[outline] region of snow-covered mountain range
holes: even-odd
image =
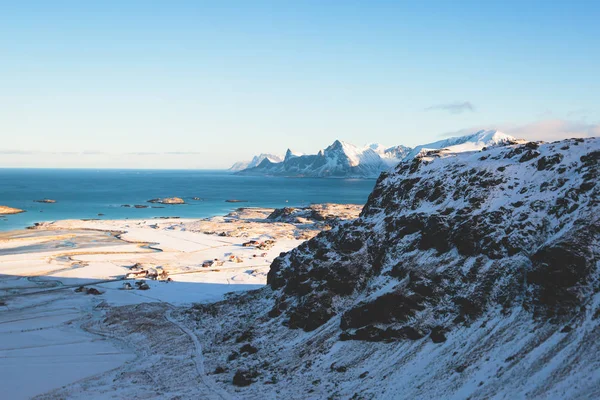
[[[453,153],[424,146],[414,158],[381,175],[358,219],[338,224],[273,261],[268,276],[269,287],[202,308],[198,306],[190,317],[211,350],[206,368],[220,372],[221,382],[243,382],[237,393],[244,398],[262,398],[272,392],[279,398],[389,399],[486,399],[490,398],[573,399],[598,398],[600,386],[600,140],[594,138],[545,143],[529,143],[492,147],[479,152]],[[238,353],[241,340],[253,341],[252,353]],[[466,141],[456,140],[453,146],[464,146]]]
[[[248,163],[237,163],[230,169],[242,174],[305,177],[335,177],[340,178],[351,177],[376,178],[380,173],[389,169],[400,162],[414,157],[421,152],[436,149],[446,149],[451,152],[477,151],[483,148],[510,143],[516,143],[516,139],[508,135],[495,131],[480,131],[470,135],[442,140],[412,148],[400,145],[392,147],[388,147],[375,143],[360,147],[338,140],[315,155],[304,155],[294,153],[289,149],[284,157],[261,154]]]

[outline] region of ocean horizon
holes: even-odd
[[[24,213],[0,217],[0,231],[22,229],[39,222],[73,219],[144,219],[164,217],[203,218],[224,214],[241,207],[259,207],[278,208],[288,206],[296,207],[319,203],[364,204],[375,184],[374,179],[339,179],[245,176],[237,175],[227,170],[134,169],[32,168],[0,168],[0,205],[23,209]],[[167,197],[181,197],[187,204],[177,205],[150,204],[147,200]],[[35,201],[52,198],[57,203],[40,203]],[[226,200],[239,200],[243,202],[230,203]],[[135,209],[135,205],[148,207]]]

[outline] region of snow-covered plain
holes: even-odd
[[[244,230],[244,236],[226,237],[187,230],[188,226],[200,226],[198,221],[174,219],[165,220],[89,221],[58,221],[33,230],[4,233],[0,236],[0,380],[3,399],[26,399],[120,367],[124,368],[140,356],[135,349],[105,334],[91,333],[84,325],[91,323],[109,307],[154,303],[167,307],[219,301],[230,292],[264,287],[270,262],[277,255],[298,245],[304,240],[276,236],[278,232],[287,232],[285,224],[270,224],[271,236]],[[169,272],[173,282],[147,280],[150,290],[123,290],[123,279],[134,263],[163,268]],[[271,249],[265,250],[241,246],[250,239],[264,240],[272,237],[277,241]],[[102,293],[98,296],[74,292],[81,285],[96,289]],[[215,259],[224,260],[223,266],[202,268],[202,262]],[[180,328],[168,327],[176,333],[181,334]],[[228,261],[232,256],[237,257],[239,262]]]

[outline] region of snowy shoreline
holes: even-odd
[[[326,227],[325,222],[304,220],[297,216],[295,223],[267,220],[273,209],[241,209],[227,215],[200,220],[183,219],[117,220],[65,220],[39,224],[31,229],[0,233],[0,344],[0,376],[7,396],[14,399],[31,398],[86,378],[121,368],[139,359],[140,354],[126,343],[88,328],[108,310],[116,307],[149,303],[170,307],[220,301],[230,292],[258,289],[264,286],[271,261],[276,256],[297,246]],[[150,290],[124,290],[125,278],[134,264],[167,270],[172,282],[144,279]],[[339,205],[346,218],[357,215],[361,207]],[[251,240],[261,243],[267,240],[274,240],[274,244],[262,248],[246,245]],[[36,376],[34,384],[23,386],[32,373]],[[100,295],[84,294],[90,288],[97,290]],[[168,331],[177,334],[179,328],[170,326]],[[87,289],[79,293],[74,290],[81,286]],[[209,259],[217,264],[207,266]]]

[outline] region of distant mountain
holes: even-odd
[[[231,169],[241,174],[304,177],[328,177],[347,178],[351,177],[368,178],[377,178],[381,172],[388,170],[400,162],[411,159],[423,152],[434,150],[445,149],[450,152],[478,151],[485,147],[490,147],[518,142],[514,137],[495,131],[481,131],[466,136],[446,139],[412,148],[400,145],[392,147],[388,147],[375,143],[360,147],[338,140],[315,155],[306,155],[295,153],[288,149],[284,158],[262,154],[246,164],[237,162]]]
[[[376,144],[380,148],[374,149],[380,155],[384,162],[390,166],[394,166],[400,161],[406,158],[408,154],[412,149],[408,147],[402,145],[386,148],[380,145]]]
[[[239,172],[243,174],[306,177],[377,177],[383,171],[401,160],[396,158],[397,148],[387,149],[378,147],[374,149],[369,146],[361,147],[337,140],[335,142],[315,155],[306,155],[298,154],[288,150],[283,161],[279,162],[268,158],[263,159],[257,166],[246,168]]]
[[[265,159],[275,163],[284,161],[284,158],[278,155],[264,153],[253,157],[252,161],[243,161],[237,162],[229,169],[232,171],[239,171],[244,170],[249,168],[253,168],[259,165]]]

